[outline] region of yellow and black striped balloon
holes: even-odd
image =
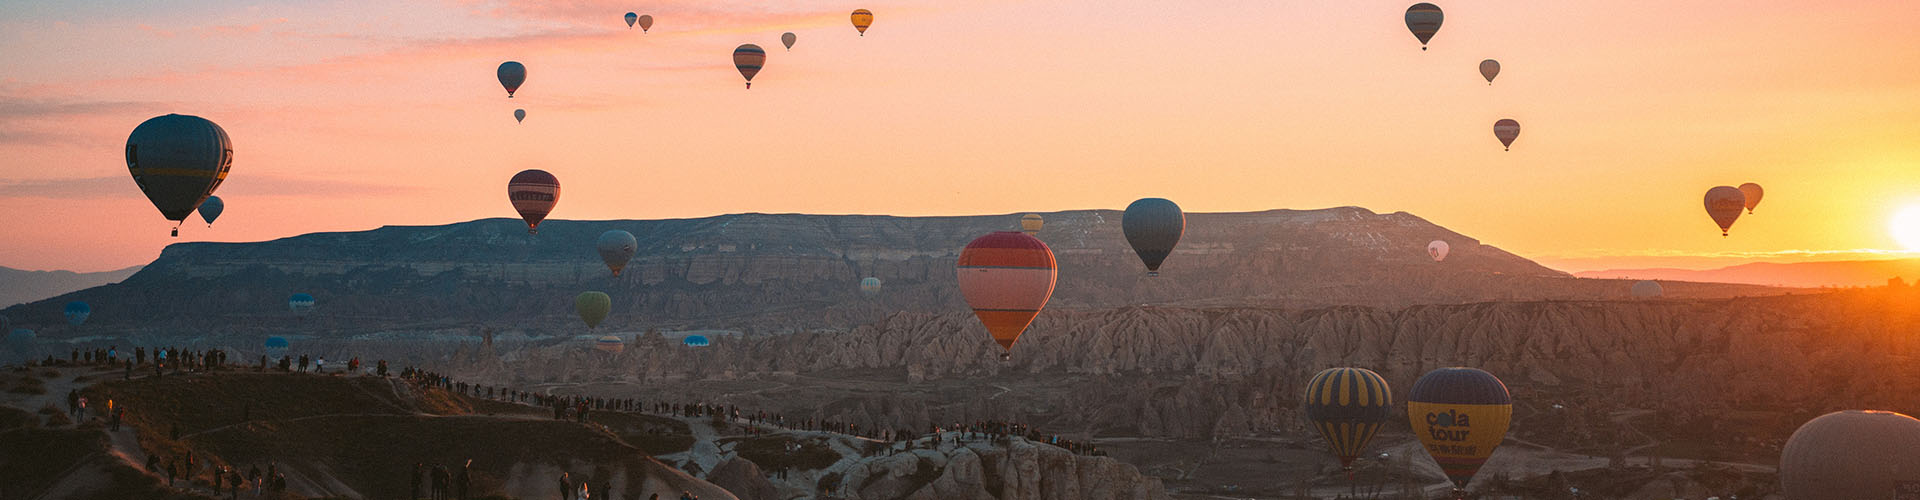
[[[1379,374],[1364,368],[1338,367],[1321,371],[1307,385],[1304,396],[1307,417],[1326,439],[1333,454],[1338,457],[1343,467],[1350,470],[1352,461],[1361,454],[1382,425],[1389,419],[1392,408],[1392,396],[1389,384]]]

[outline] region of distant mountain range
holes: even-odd
[[[1794,287],[1855,286],[1879,286],[1887,284],[1888,279],[1898,277],[1909,283],[1920,279],[1920,258],[1883,260],[1785,263],[1752,263],[1714,269],[1698,270],[1668,268],[1616,269],[1579,272],[1574,275],[1585,278],[1676,280],[1683,281],[1734,283]]]
[[[387,227],[363,232],[319,233],[257,243],[185,243],[170,245],[156,261],[123,282],[0,311],[19,325],[57,326],[42,336],[94,335],[128,331],[213,334],[286,329],[343,333],[458,328],[587,333],[573,312],[573,297],[585,290],[604,291],[614,297],[614,313],[600,329],[728,329],[763,333],[851,327],[903,312],[967,311],[955,285],[954,261],[967,242],[988,232],[1018,229],[1021,213],[983,216],[924,217],[740,214],[679,220],[548,221],[532,236],[518,219],[490,219],[439,226]],[[1185,235],[1158,278],[1149,278],[1123,237],[1120,211],[1087,210],[1044,213],[1045,227],[1037,237],[1051,246],[1059,261],[1059,281],[1048,309],[1103,308],[1144,304],[1297,308],[1354,305],[1394,308],[1426,304],[1513,300],[1626,298],[1630,282],[1577,279],[1403,212],[1382,214],[1353,206],[1327,209],[1188,214]],[[612,277],[593,248],[598,235],[614,228],[634,233],[640,248],[622,276]],[[1702,297],[1786,293],[1763,287],[1674,283],[1665,288],[1670,297]],[[80,329],[65,328],[60,306],[71,299],[90,302],[93,315]],[[319,304],[310,314],[295,316],[286,301],[294,293],[312,294]],[[1425,250],[1432,240],[1449,241],[1452,251],[1444,262],[1434,262]],[[877,296],[862,296],[857,283],[867,276],[884,281]]]
[[[0,305],[8,306],[40,300],[80,290],[122,281],[140,270],[143,266],[134,266],[125,269],[88,273],[78,273],[70,271],[29,271],[0,267]]]

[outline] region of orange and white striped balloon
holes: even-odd
[[[960,254],[957,264],[957,277],[962,294],[995,341],[1008,351],[1049,300],[1057,279],[1056,259],[1048,246],[1039,240],[1018,230],[991,233],[973,240]]]

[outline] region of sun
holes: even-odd
[[[1920,205],[1909,205],[1895,214],[1889,221],[1889,230],[1892,237],[1908,251],[1920,252]]]

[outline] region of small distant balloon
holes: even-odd
[[[692,347],[705,347],[709,346],[711,342],[707,337],[700,335],[689,335],[683,339],[683,344]]]
[[[513,61],[508,61],[501,64],[496,71],[497,77],[507,92],[511,99],[517,90],[524,82],[526,78],[526,68],[521,63]]]
[[[781,40],[788,52],[793,47],[797,40],[797,34],[790,32],[786,32],[781,35]]]
[[[557,204],[557,200],[560,194],[560,187],[556,177],[546,171],[534,169],[520,172],[511,178],[508,185],[509,198],[514,208],[527,224],[529,234],[537,234],[537,227]]]
[[[868,296],[876,295],[881,291],[882,285],[882,281],[876,277],[866,277],[861,280],[859,284],[859,288],[862,293]]]
[[[852,24],[859,32],[862,37],[864,33],[873,22],[873,13],[866,9],[858,9],[852,12],[851,17]]]
[[[309,313],[317,304],[317,300],[313,295],[305,293],[297,293],[289,296],[289,307],[292,312],[303,315]]]
[[[626,23],[630,29],[635,25],[638,19],[637,13],[633,12],[629,12],[624,15],[624,19]]]
[[[1427,247],[1427,251],[1430,257],[1436,262],[1442,261],[1446,258],[1450,251],[1450,246],[1447,242],[1440,240],[1433,240]]]
[[[516,109],[513,114],[517,122],[523,122],[527,112],[523,109]]]
[[[1659,297],[1663,295],[1663,287],[1657,281],[1649,280],[1641,280],[1632,285],[1631,290],[1631,295],[1636,298],[1646,299]]]
[[[1044,220],[1042,216],[1038,214],[1026,214],[1021,219],[1021,224],[1022,232],[1031,236],[1037,235],[1042,229],[1044,225]]]
[[[1729,186],[1717,186],[1709,190],[1704,197],[1704,205],[1709,215],[1722,231],[1724,237],[1746,207],[1745,195],[1737,188]]]
[[[210,196],[198,207],[198,212],[209,227],[220,216],[224,209],[224,202],[217,196]]]
[[[751,89],[751,81],[761,69],[766,58],[766,54],[762,48],[754,44],[742,44],[733,53],[733,60],[737,69],[745,79],[747,88]]]
[[[611,308],[611,299],[606,293],[595,291],[588,291],[580,294],[576,297],[575,304],[576,312],[582,321],[591,329],[596,327],[604,321],[610,312]]]
[[[600,235],[596,243],[596,249],[614,276],[620,276],[621,272],[637,251],[637,239],[630,232],[622,230],[609,230]]]
[[[1444,18],[1442,10],[1437,6],[1431,3],[1418,3],[1409,7],[1404,16],[1407,27],[1422,44],[1422,51],[1426,50],[1426,45],[1441,27]]]
[[[623,352],[624,348],[624,343],[621,337],[610,335],[600,337],[596,341],[594,347],[598,350],[615,354]]]
[[[1122,227],[1125,238],[1145,265],[1148,277],[1159,276],[1158,270],[1177,245],[1184,232],[1184,213],[1174,202],[1159,198],[1144,198],[1131,203],[1123,213]]]
[[[1738,188],[1744,196],[1745,206],[1748,214],[1752,214],[1754,208],[1756,208],[1764,194],[1764,191],[1761,186],[1755,183],[1743,183]]]
[[[638,19],[638,23],[643,30],[643,34],[647,32],[654,23],[654,18],[650,15],[641,15]]]
[[[1493,59],[1486,59],[1481,62],[1479,66],[1479,70],[1482,75],[1487,81],[1490,86],[1499,73],[1501,68],[1500,63]]]
[[[64,307],[63,313],[71,326],[79,326],[85,322],[90,316],[91,310],[90,306],[85,302],[79,301],[74,301],[66,304]]]
[[[1520,125],[1516,120],[1510,119],[1500,119],[1494,125],[1494,134],[1506,150],[1510,151],[1510,147],[1520,132]]]
[[[262,346],[270,352],[284,352],[290,348],[290,342],[286,337],[274,336],[265,339]]]

